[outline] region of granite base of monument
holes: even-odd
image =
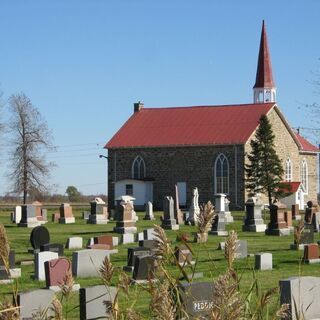
[[[112,231],[120,234],[131,233],[136,233],[137,231],[137,227],[114,227]]]
[[[90,214],[88,219],[87,222],[89,224],[106,224],[110,221],[107,218],[107,216],[102,214],[98,214],[94,215]]]
[[[212,231],[207,232],[212,235],[223,236],[228,236],[228,231],[214,231],[210,230]]]
[[[266,228],[267,228],[266,224],[259,224],[257,225],[243,225],[242,227],[242,231],[257,232],[265,232]]]
[[[265,232],[266,235],[285,236],[291,235],[290,234],[290,229],[288,228],[283,228],[281,229],[266,229]]]

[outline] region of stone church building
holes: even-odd
[[[135,204],[142,207],[148,201],[152,201],[155,208],[161,209],[164,196],[174,194],[175,184],[178,185],[180,206],[189,207],[193,188],[198,186],[200,203],[213,199],[215,193],[226,193],[230,202],[230,208],[243,208],[247,197],[244,166],[247,159],[246,154],[250,152],[250,142],[258,128],[260,115],[266,114],[271,123],[275,137],[276,150],[282,162],[285,172],[283,180],[300,185],[299,200],[302,207],[308,200],[317,200],[317,157],[318,149],[291,128],[276,102],[276,88],[273,80],[271,62],[265,27],[263,22],[255,85],[253,89],[253,103],[249,104],[160,108],[145,108],[142,103],[134,103],[134,113],[105,146],[108,151],[108,186],[109,208],[113,208],[117,197],[127,194],[136,198]]]

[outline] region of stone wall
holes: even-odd
[[[153,201],[155,208],[161,209],[162,205],[163,197],[167,195],[174,195],[174,185],[178,182],[186,182],[187,188],[187,207],[189,207],[193,188],[198,186],[199,192],[199,202],[201,203],[214,200],[214,174],[213,169],[215,161],[218,155],[222,153],[227,157],[229,164],[229,198],[231,202],[230,206],[241,208],[244,206],[244,175],[243,171],[244,151],[243,146],[239,145],[229,145],[225,146],[166,147],[158,148],[146,148],[114,149],[108,151],[108,183],[109,207],[113,208],[114,190],[114,182],[126,178],[131,178],[131,170],[132,164],[136,156],[139,155],[144,159],[146,166],[146,177],[154,179],[154,188]]]

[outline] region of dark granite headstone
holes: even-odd
[[[307,244],[314,243],[314,234],[313,225],[311,224],[305,224],[304,227],[303,232],[302,230],[301,237],[299,243],[300,244]],[[296,238],[294,242],[296,245],[297,243]]]
[[[150,256],[137,256],[135,260],[133,274],[133,279],[136,280],[145,280],[154,279],[154,275],[156,267],[156,261],[154,257]]]
[[[139,247],[135,247],[137,248],[128,248],[127,261],[127,265],[130,267],[134,267],[136,258],[139,256],[146,256],[150,255],[150,251],[151,252],[149,248]]]
[[[71,271],[71,262],[66,258],[57,258],[59,259],[55,259],[48,261],[44,262],[45,272],[46,284],[47,288],[51,287],[52,286],[58,286],[63,284],[65,278],[69,271],[70,273]]]
[[[64,248],[63,244],[53,243],[54,244],[48,243],[40,246],[40,251],[47,251],[54,252],[58,253],[59,256],[63,256],[64,252]]]
[[[154,240],[139,240],[139,247],[142,247],[150,249],[154,249],[156,246],[156,241]]]
[[[2,258],[0,256],[0,280],[9,279],[9,275],[6,269]],[[10,250],[9,255],[9,269],[15,268],[15,252],[14,250]]]
[[[33,248],[35,249],[39,249],[41,245],[46,244],[50,242],[50,237],[49,232],[47,228],[43,226],[38,226],[34,228],[33,228],[30,235],[30,242]]]
[[[202,319],[200,320],[209,319],[210,311],[213,307],[212,296],[213,298],[213,283],[209,282],[195,282],[191,283],[182,283],[180,287],[180,291],[181,301],[184,307],[184,309],[190,319]]]
[[[304,220],[307,224],[311,224],[312,220],[312,216],[314,212],[313,211],[313,207],[312,209],[313,204],[312,201],[308,201],[307,204],[307,208],[306,206]]]

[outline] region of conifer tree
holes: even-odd
[[[257,193],[263,193],[267,194],[270,206],[272,203],[272,198],[277,199],[281,194],[284,187],[284,183],[281,183],[284,170],[281,162],[275,150],[274,141],[275,136],[274,136],[271,125],[266,115],[262,115],[259,122],[259,126],[256,132],[255,138],[250,141],[251,149],[251,153],[247,155],[249,163],[245,165],[245,171],[247,176],[246,187],[248,189],[251,196],[255,195]]]

